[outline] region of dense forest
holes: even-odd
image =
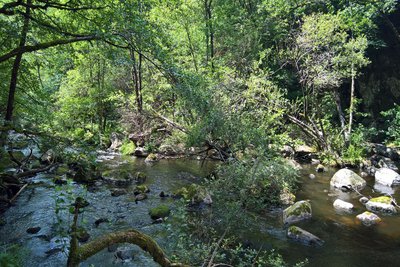
[[[395,0],[120,0],[0,0],[0,213],[0,266],[40,266],[41,259],[20,246],[21,234],[6,240],[14,215],[18,217],[14,225],[22,228],[23,235],[36,234],[53,219],[39,225],[22,225],[17,222],[30,202],[50,211],[55,221],[44,242],[56,236],[63,237],[61,244],[46,251],[46,259],[56,257],[42,266],[77,266],[98,253],[116,253],[117,264],[131,263],[127,266],[151,266],[146,263],[135,263],[137,256],[126,257],[126,250],[110,249],[115,243],[133,243],[148,252],[147,257],[164,266],[320,266],[306,255],[286,259],[274,245],[263,245],[252,227],[263,221],[279,221],[283,212],[283,231],[289,240],[314,247],[324,246],[321,239],[293,224],[311,219],[310,201],[296,199],[304,187],[303,177],[313,182],[330,173],[325,183],[348,196],[337,200],[360,199],[369,211],[383,212],[382,219],[398,211],[395,185],[399,184],[400,140],[400,94],[400,2]],[[115,201],[101,204],[122,207],[127,200],[144,209],[147,218],[162,234],[138,227],[129,221],[118,227],[116,219],[95,213],[101,199]],[[196,171],[185,170],[172,175],[177,181],[158,181],[159,177],[180,163],[186,167],[197,165]],[[366,228],[378,221],[365,212],[368,220],[358,218]],[[390,188],[381,191],[375,187],[361,191],[372,181]],[[100,260],[89,262],[90,266],[110,266]],[[42,189],[52,202],[38,197]],[[347,209],[346,203],[335,202],[333,206]],[[399,222],[391,215],[387,224]],[[376,199],[380,200],[378,208],[372,205]]]

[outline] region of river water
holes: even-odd
[[[256,225],[239,230],[254,246],[269,249],[273,248],[282,255],[291,264],[307,258],[310,266],[400,266],[400,218],[396,216],[381,216],[382,223],[373,227],[365,227],[356,220],[356,215],[366,210],[358,200],[359,196],[355,193],[344,193],[330,189],[329,182],[336,169],[328,169],[325,173],[314,173],[314,167],[305,165],[301,173],[297,200],[310,199],[313,211],[313,219],[297,225],[323,239],[326,243],[321,247],[309,247],[287,240],[279,210],[258,221]],[[91,203],[83,214],[80,224],[88,229],[92,239],[105,233],[125,229],[134,228],[151,236],[163,247],[167,242],[165,226],[161,224],[153,224],[148,212],[149,209],[163,203],[174,208],[175,202],[170,198],[162,200],[159,196],[160,192],[170,193],[182,186],[199,182],[215,168],[215,162],[180,159],[176,160],[163,160],[150,165],[139,159],[110,155],[102,159],[100,165],[103,170],[121,170],[133,173],[140,171],[146,173],[148,178],[145,184],[150,188],[149,198],[141,202],[135,203],[133,195],[133,186],[128,188],[128,194],[113,198],[110,193],[111,186],[103,185],[83,191],[82,186],[75,184],[68,185],[74,196],[82,195]],[[55,190],[52,181],[54,175],[42,174],[31,179],[32,183],[18,198],[14,205],[2,215],[5,225],[0,227],[0,239],[2,245],[19,244],[24,266],[66,266],[66,253],[61,251],[68,243],[67,238],[62,238],[62,232],[57,225],[56,207],[55,200],[61,192]],[[117,258],[115,251],[110,252],[106,249],[87,260],[81,266],[157,266],[148,255],[133,245],[121,245],[118,250],[127,250],[135,255],[133,259],[123,261]],[[362,191],[364,195],[377,196],[387,192],[397,196],[397,189],[374,187],[373,177],[367,177],[368,187]],[[348,214],[333,210],[332,202],[337,198],[354,203],[355,207],[354,213]],[[63,226],[69,225],[71,217],[66,210],[60,212]],[[36,234],[27,234],[26,229],[38,226],[42,229]],[[104,217],[110,221],[95,227],[94,221]],[[309,173],[316,174],[315,180],[309,178]]]

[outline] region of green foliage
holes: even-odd
[[[120,148],[120,153],[121,151],[122,155],[132,155],[135,151],[136,148],[134,143],[132,141],[128,140],[124,140],[124,141]]]
[[[22,259],[27,256],[25,251],[18,245],[2,245],[0,251],[0,266],[5,267],[18,267],[22,266]]]
[[[294,189],[297,178],[297,172],[283,160],[277,159],[269,159],[261,157],[253,161],[245,162],[235,162],[222,166],[219,171],[219,179],[210,181],[209,188],[215,196],[217,201],[223,202],[235,202],[240,203],[240,206],[247,210],[254,211],[264,211],[271,207],[280,205],[280,193],[287,189],[289,191]]]
[[[400,107],[399,105],[395,105],[395,107],[387,111],[382,112],[382,114],[386,120],[387,130],[386,134],[387,138],[386,142],[391,143],[392,143],[397,146],[399,146],[400,144]]]
[[[281,255],[272,250],[257,249],[249,247],[244,247],[237,232],[230,229],[236,229],[231,223],[224,222],[223,228],[218,228],[218,224],[214,223],[220,219],[220,216],[213,217],[214,212],[210,212],[204,211],[198,215],[187,212],[182,201],[180,206],[175,210],[170,221],[172,223],[166,226],[170,234],[168,239],[173,242],[168,242],[166,250],[171,252],[172,260],[185,263],[194,266],[200,266],[209,258],[211,254],[215,253],[213,263],[227,264],[233,266],[258,266],[256,267],[267,266],[275,267],[290,266],[283,259]],[[293,266],[305,266],[308,260],[306,260]],[[238,216],[243,216],[236,212],[235,219],[230,222],[234,222]]]

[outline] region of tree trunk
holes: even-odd
[[[7,107],[5,118],[5,124],[10,123],[12,119],[14,107],[14,101],[18,78],[18,74],[22,58],[23,53],[21,50],[16,56],[12,69],[10,82],[8,98]],[[27,34],[29,29],[30,17],[31,10],[30,7],[32,0],[28,0],[27,3],[25,15],[19,43],[19,49],[25,46]]]
[[[342,108],[341,103],[340,94],[337,88],[335,88],[333,89],[334,93],[335,102],[338,114],[342,132],[345,143],[349,142],[348,141],[348,138],[346,128],[346,124],[345,115]]]
[[[354,68],[354,64],[352,64],[351,71],[351,89],[350,98],[349,117],[349,122],[348,126],[347,135],[349,140],[351,139],[351,135],[353,118],[354,102],[355,83],[355,77]]]
[[[204,3],[205,12],[206,28],[206,53],[207,63],[211,61],[211,68],[213,72],[214,70],[214,61],[213,63],[214,55],[214,33],[212,19],[212,10],[211,6],[212,4],[212,0],[205,0]]]

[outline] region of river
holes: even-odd
[[[336,169],[329,169],[323,173],[316,173],[312,165],[304,165],[299,180],[298,200],[310,199],[313,211],[313,219],[297,225],[323,239],[326,243],[321,247],[308,247],[291,241],[286,238],[279,211],[257,221],[256,226],[239,229],[254,246],[269,249],[273,248],[282,255],[284,259],[290,263],[295,263],[306,258],[310,261],[308,266],[398,266],[400,238],[400,218],[396,216],[382,216],[382,223],[374,227],[365,227],[354,218],[365,210],[364,206],[358,201],[359,197],[356,193],[345,193],[330,189],[329,181]],[[151,191],[146,200],[135,203],[133,196],[133,186],[128,187],[128,194],[112,198],[110,192],[111,186],[104,184],[86,190],[79,184],[67,184],[72,196],[83,195],[90,203],[83,214],[80,223],[88,229],[92,239],[105,233],[118,230],[134,228],[151,236],[163,247],[167,242],[165,224],[153,224],[147,210],[162,203],[169,205],[174,209],[175,203],[172,198],[162,199],[158,196],[160,192],[170,193],[176,189],[192,183],[198,183],[215,168],[216,162],[182,159],[172,160],[162,160],[153,164],[147,164],[141,159],[111,154],[100,159],[100,167],[103,171],[112,170],[128,171],[134,173],[138,171],[144,172],[148,178],[146,182]],[[61,225],[69,226],[71,217],[66,210],[62,210],[58,217],[55,213],[56,206],[55,201],[60,192],[53,189],[52,174],[40,174],[30,179],[31,184],[18,198],[14,205],[1,216],[6,224],[0,227],[0,238],[2,245],[19,244],[19,253],[23,255],[23,266],[64,266],[66,262],[66,252],[61,251],[68,243],[67,238],[61,239],[62,233],[57,224],[57,217],[62,218]],[[148,255],[135,246],[121,245],[119,250],[126,250],[135,255],[133,259],[124,262],[115,256],[115,251],[110,252],[106,249],[87,260],[81,266],[157,266]],[[376,196],[384,192],[397,195],[397,191],[390,188],[374,188],[373,177],[367,177],[368,187],[361,192],[366,195]],[[350,214],[335,211],[331,203],[337,198],[351,202],[355,205],[355,211]],[[37,234],[27,234],[26,229],[37,226],[42,227]],[[103,217],[110,221],[95,226],[95,221]],[[309,173],[315,173],[314,179],[309,178]]]

